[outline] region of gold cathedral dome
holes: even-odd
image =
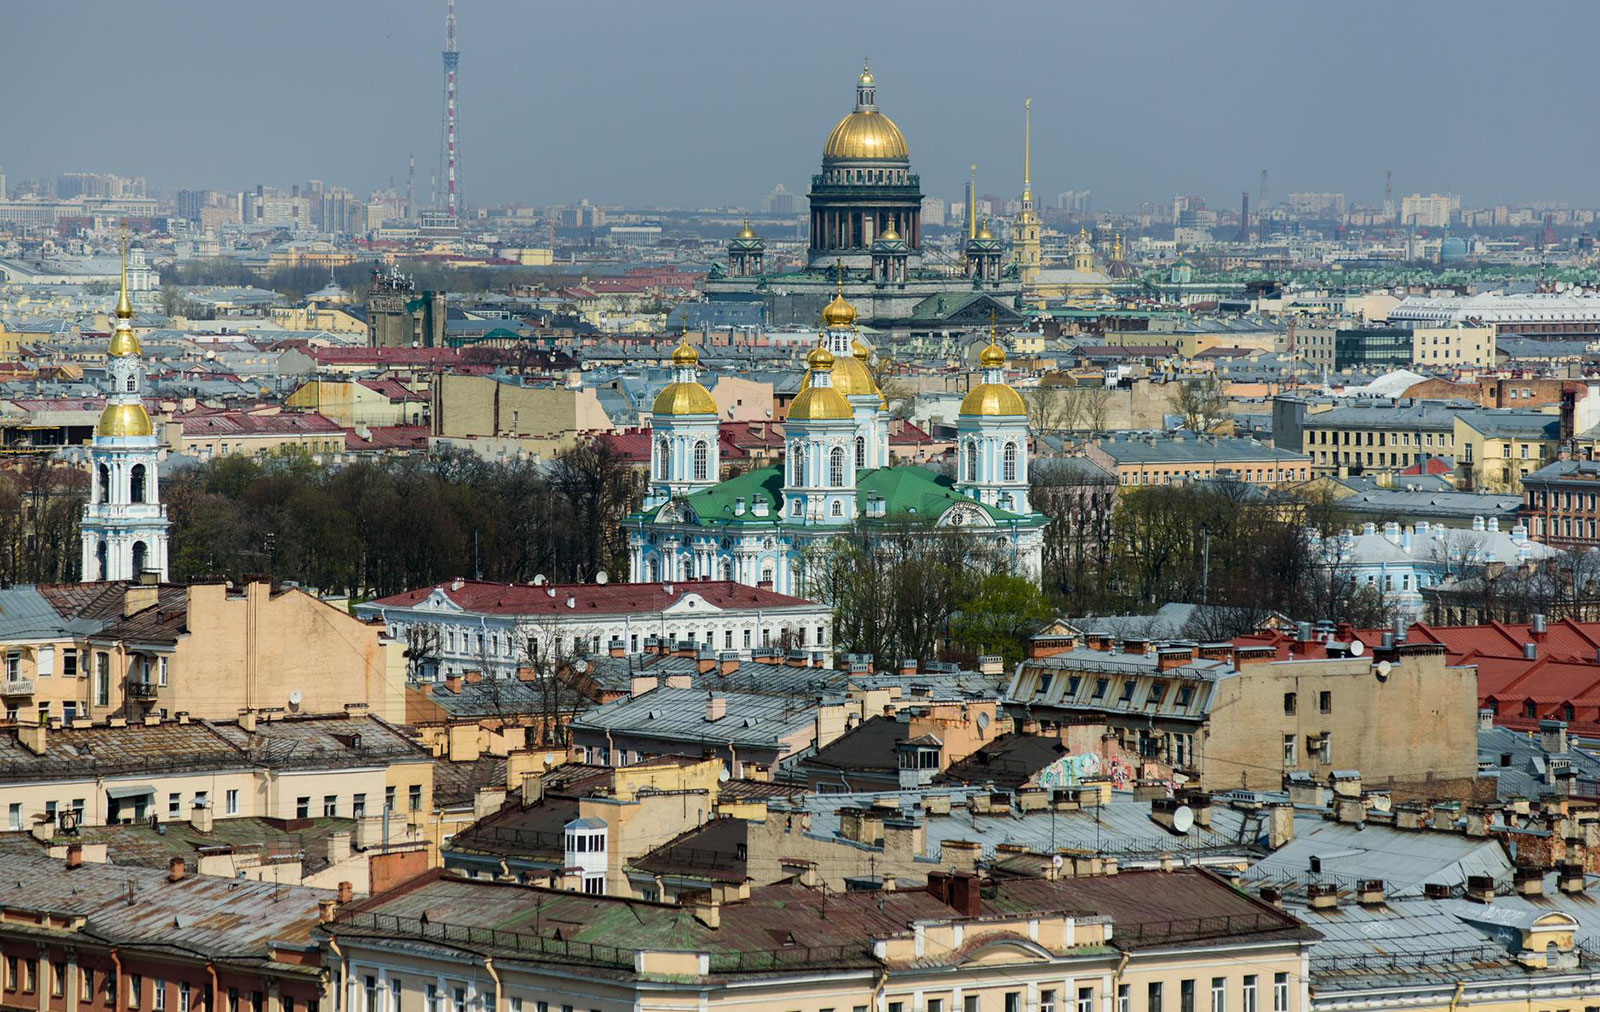
[[[706,388],[696,380],[676,380],[663,388],[653,401],[652,416],[707,415],[718,415],[718,409],[714,399]],[[698,365],[698,351],[689,344],[685,335],[672,353],[671,360],[674,367],[692,369]]]
[[[962,400],[959,410],[960,416],[1025,416],[1027,412],[1026,405],[1015,389],[1003,382],[991,383],[985,382],[971,389]],[[991,341],[979,354],[979,365],[985,369],[999,369],[1004,367],[1006,359],[1003,349],[998,346],[991,334]]]
[[[802,384],[802,388],[790,405],[786,416],[788,420],[800,421],[821,420],[847,420],[853,417],[853,410],[844,393],[836,386],[817,386],[811,382],[817,373],[832,373],[836,365],[836,358],[825,346],[819,345],[807,355],[809,371]],[[852,356],[844,360],[859,366]],[[834,375],[833,380],[837,383],[838,377]]]
[[[824,147],[824,160],[906,160],[909,156],[905,138],[892,120],[877,110],[875,102],[875,79],[868,67],[864,66],[857,84],[858,101],[855,109],[838,121],[830,133]]]

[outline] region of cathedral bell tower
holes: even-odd
[[[168,521],[159,494],[159,443],[142,402],[145,378],[139,344],[131,323],[133,313],[127,282],[127,250],[124,238],[122,283],[105,365],[111,387],[90,448],[91,477],[90,494],[81,522],[82,578],[86,581],[130,581],[150,573],[164,583],[168,577]]]
[[[1035,209],[1031,188],[1031,97],[1025,100],[1024,176],[1021,203],[1014,225],[1014,245],[1021,283],[1026,287],[1036,284],[1041,265],[1040,219]]]

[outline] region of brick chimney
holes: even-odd
[[[337,901],[341,906],[351,903],[353,898],[353,887],[351,881],[340,881],[337,886],[336,897]]]
[[[172,883],[181,882],[186,876],[186,867],[185,860],[181,857],[172,857],[169,862],[168,881]]]
[[[77,842],[72,842],[67,846],[66,861],[66,868],[70,870],[81,867],[83,862],[83,847],[81,843]]]
[[[720,674],[725,676],[735,673],[740,666],[741,660],[739,654],[733,651],[724,651],[718,655],[718,665]]]
[[[451,674],[446,677],[445,684],[449,691],[456,694],[460,693],[462,685],[462,680],[460,675],[456,674]]]
[[[696,669],[699,674],[708,674],[718,668],[718,661],[715,653],[709,649],[702,649],[696,659]]]
[[[917,658],[905,658],[900,660],[897,670],[898,675],[903,677],[916,676],[918,669]]]
[[[612,639],[608,645],[609,656],[613,658],[621,658],[625,656],[625,646],[622,640],[618,639]]]
[[[714,692],[709,692],[706,701],[705,718],[707,722],[716,722],[726,717],[726,697],[720,693]]]

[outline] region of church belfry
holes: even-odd
[[[80,527],[82,542],[81,570],[84,581],[134,580],[149,572],[164,582],[168,577],[168,521],[159,494],[159,444],[143,404],[144,376],[139,344],[131,323],[133,313],[126,276],[126,243],[124,239],[123,277],[105,366],[111,388],[90,448],[91,477],[89,498]]]
[[[1031,97],[1025,103],[1024,175],[1021,203],[1014,225],[1014,244],[1020,279],[1025,287],[1037,282],[1041,265],[1040,219],[1035,209],[1031,188]]]

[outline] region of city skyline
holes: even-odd
[[[946,3],[828,11],[815,18],[775,20],[768,10],[697,6],[695,14],[634,7],[590,45],[539,43],[592,31],[584,4],[531,8],[502,0],[465,0],[461,7],[461,186],[467,204],[600,200],[631,205],[755,205],[775,182],[802,191],[829,124],[849,108],[851,83],[863,55],[872,56],[883,109],[902,126],[926,193],[949,197],[961,192],[968,164],[978,162],[980,190],[1004,195],[1020,188],[1022,101],[1034,96],[1036,192],[1047,205],[1058,191],[1089,189],[1101,209],[1192,192],[1225,209],[1268,168],[1274,203],[1292,191],[1344,191],[1353,205],[1380,202],[1385,169],[1394,170],[1396,193],[1459,192],[1467,203],[1600,202],[1600,187],[1583,172],[1597,141],[1567,126],[1580,115],[1580,21],[1600,23],[1600,13],[1576,4],[1555,4],[1573,30],[1500,55],[1496,74],[1451,74],[1428,54],[1462,52],[1479,38],[1472,5],[1345,6],[1342,19],[1244,2],[1205,7],[1160,3],[1140,10],[1012,5],[987,19],[997,42],[967,56],[946,49],[967,8]],[[137,53],[126,64],[138,100],[111,106],[105,74],[64,75],[53,51],[25,43],[48,32],[62,8],[18,8],[0,55],[0,77],[16,94],[43,84],[53,100],[8,107],[0,159],[12,181],[74,170],[143,175],[162,188],[234,189],[314,178],[360,190],[405,185],[407,157],[418,157],[418,200],[427,200],[438,147],[444,3],[284,5],[243,33],[227,7],[160,1],[135,7],[80,3],[81,18]],[[1029,57],[1005,41],[1029,24],[1046,40],[1066,33],[1065,52]],[[1527,158],[1559,132],[1563,158]],[[1320,40],[1323,51],[1308,62],[1301,40]],[[1398,48],[1407,37],[1426,44],[1409,53]],[[1106,44],[1072,46],[1072,38],[1102,39]]]

